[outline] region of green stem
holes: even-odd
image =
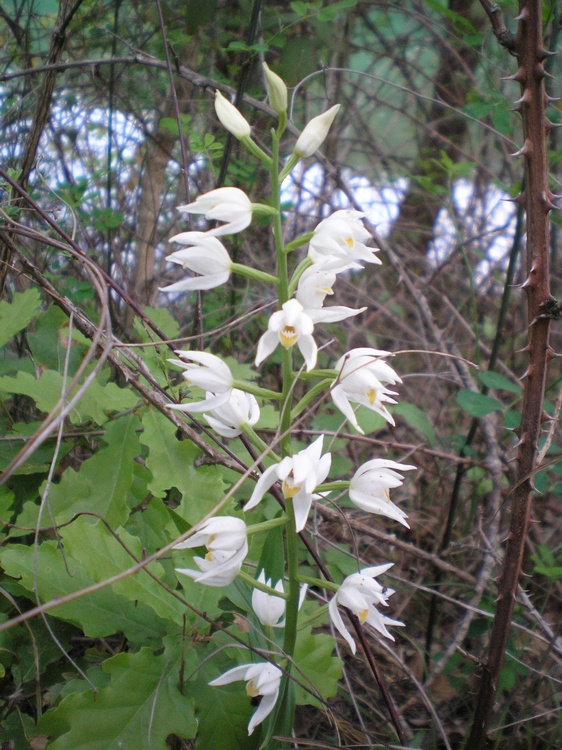
[[[344,480],[335,480],[335,481],[322,484],[317,487],[315,491],[318,492],[325,492],[337,490],[337,491],[349,489],[351,482]]]
[[[286,525],[288,521],[287,516],[284,514],[269,520],[247,526],[246,531],[247,536],[250,536],[255,533],[260,533],[265,532],[277,527]]]
[[[285,601],[288,597],[288,595],[275,590],[265,584],[263,584],[245,572],[241,570],[238,574],[238,578],[246,582],[250,587],[255,588],[269,595],[284,599]]]
[[[292,251],[301,247],[309,242],[313,237],[315,233],[314,232],[310,232],[299,236],[294,239],[285,246],[285,253],[293,252]],[[309,266],[313,262],[310,258]]]
[[[262,454],[272,457],[275,461],[279,461],[279,459],[268,444],[260,438],[250,425],[246,424],[241,427],[244,434],[256,449]]]
[[[318,588],[327,589],[336,592],[339,590],[339,586],[335,583],[324,579],[320,579],[302,574],[298,576],[301,583],[306,583],[311,586]]]
[[[296,165],[301,158],[293,152],[290,156],[285,166],[279,175],[279,183],[282,183]]]
[[[291,412],[291,420],[295,420],[308,406],[317,396],[327,390],[331,384],[332,380],[325,379],[311,388],[296,405]]]
[[[294,272],[289,285],[289,294],[292,296],[295,292],[297,288],[300,279],[306,269],[312,265],[312,261],[308,256],[298,265]]]
[[[233,387],[237,389],[265,399],[272,399],[279,400],[283,397],[282,393],[263,388],[250,382],[236,379],[233,379]]]
[[[301,630],[312,624],[321,617],[323,617],[328,611],[328,605],[326,604],[318,609],[313,613],[307,617],[300,620],[298,630]]]
[[[262,271],[236,263],[232,263],[230,268],[233,273],[256,280],[277,285],[278,281],[277,277]]]
[[[272,162],[271,157],[267,154],[248,136],[248,137],[241,139],[241,143],[255,156],[267,166],[271,166]]]

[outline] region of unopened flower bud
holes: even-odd
[[[337,104],[322,114],[312,119],[305,127],[297,141],[294,148],[294,153],[301,158],[305,158],[313,155],[323,142],[327,135],[333,121],[341,105]]]
[[[267,91],[270,105],[275,112],[279,114],[286,112],[287,108],[287,87],[281,78],[269,68],[267,64],[263,62],[263,66],[267,84]]]
[[[251,129],[250,125],[237,108],[233,105],[216,89],[215,96],[215,107],[216,113],[222,125],[233,135],[238,139],[241,140],[250,136]]]

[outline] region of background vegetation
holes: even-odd
[[[512,493],[528,329],[523,300],[525,229],[522,203],[523,160],[509,156],[523,145],[520,118],[512,109],[519,94],[514,56],[498,43],[482,4],[473,0],[261,2],[211,0],[174,3],[14,0],[0,11],[2,126],[0,361],[1,433],[0,544],[0,738],[7,748],[253,748],[245,730],[251,707],[234,692],[225,706],[206,684],[213,676],[205,660],[238,632],[247,605],[236,591],[202,591],[188,581],[178,588],[170,552],[135,574],[139,562],[155,555],[213,507],[239,475],[242,446],[226,452],[192,421],[166,411],[164,403],[178,396],[177,380],[167,367],[168,350],[200,342],[228,360],[242,377],[258,377],[249,366],[271,302],[238,282],[200,296],[163,297],[157,288],[178,278],[164,263],[168,237],[189,227],[175,207],[220,184],[243,186],[259,202],[264,176],[218,125],[211,106],[214,88],[235,95],[258,141],[273,123],[263,95],[260,61],[264,60],[290,85],[295,129],[336,101],[343,105],[320,159],[307,161],[285,195],[290,232],[310,231],[326,213],[326,207],[354,206],[366,212],[384,261],[338,291],[338,303],[370,307],[360,322],[326,333],[321,342],[329,353],[335,335],[346,348],[366,346],[392,350],[404,383],[393,430],[374,419],[365,437],[355,435],[345,449],[340,434],[349,429],[339,413],[310,414],[295,440],[327,432],[341,473],[374,453],[420,466],[395,497],[410,516],[411,530],[373,527],[358,509],[344,525],[336,507],[318,508],[313,537],[334,570],[344,574],[392,559],[393,616],[407,623],[391,647],[372,638],[374,652],[413,748],[461,747],[471,722],[482,661],[486,657]],[[521,582],[489,736],[490,748],[557,748],[562,744],[560,607],[562,593],[560,371],[555,358],[549,370],[533,513]],[[301,694],[296,733],[299,747],[376,747],[397,741],[377,686],[362,660],[341,649],[344,670],[321,633],[301,633],[306,675],[320,695]],[[266,267],[272,240],[256,222],[236,248],[236,260]],[[558,50],[560,3],[549,0],[543,6],[544,47]],[[559,291],[559,217],[551,214],[552,293]],[[556,194],[561,153],[555,128],[548,135],[551,186]],[[499,2],[508,30],[516,31],[517,2]],[[278,366],[273,358],[263,385],[276,384]],[[550,346],[560,351],[560,330],[554,321]],[[274,423],[266,414],[258,426],[265,436]],[[547,114],[557,124],[561,113],[553,100]],[[544,65],[554,75],[559,64],[553,56]],[[555,77],[545,85],[552,96],[558,91]]]

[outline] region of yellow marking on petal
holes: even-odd
[[[213,555],[212,551],[208,551],[206,555],[205,556],[205,560],[212,562],[214,558],[213,559]]]
[[[385,494],[386,502],[389,503],[391,502],[390,497],[390,493],[388,488],[385,488],[384,492]]]
[[[370,404],[373,405],[375,402],[377,397],[377,393],[375,389],[369,389],[366,394]]]
[[[280,332],[279,336],[282,346],[287,349],[293,346],[298,339],[298,335],[293,326],[286,325]]]
[[[294,497],[299,491],[301,489],[300,486],[289,483],[285,480],[283,480],[282,487],[283,494],[286,499]]]
[[[332,295],[334,293],[332,288],[330,287],[325,287],[321,289],[321,291],[328,295]]]
[[[359,620],[362,625],[366,622],[368,615],[368,609],[364,609],[356,613]]]
[[[355,244],[354,241],[352,234],[344,239],[345,244],[348,245],[349,248],[353,248],[354,244]]]
[[[255,685],[254,684],[253,680],[249,680],[246,686],[246,692],[248,696],[252,697],[256,697],[260,695],[259,691],[257,690]]]

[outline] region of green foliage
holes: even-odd
[[[415,405],[407,402],[403,401],[393,407],[393,412],[403,418],[408,424],[425,438],[430,446],[434,446],[436,439],[435,431],[425,412]]]
[[[194,737],[197,729],[193,699],[179,690],[180,670],[186,667],[182,660],[185,656],[177,645],[168,645],[164,652],[158,655],[148,648],[143,648],[137,653],[121,653],[103,662],[103,670],[110,677],[107,686],[95,692],[81,689],[66,696],[57,707],[46,714],[39,724],[39,730],[55,739],[48,746],[54,750],[107,750],[118,747],[146,750],[167,750],[166,739],[171,733],[185,740]],[[187,666],[188,670],[193,668],[193,653]]]
[[[10,303],[5,301],[0,301],[0,347],[7,343],[16,333],[27,327],[38,311],[41,303],[41,298],[38,290],[33,287],[23,292],[15,295],[13,299]]]
[[[317,696],[324,700],[331,698],[336,694],[338,683],[341,678],[343,663],[341,659],[333,656],[333,637],[323,634],[312,634],[310,628],[305,628],[298,633],[294,657],[297,668],[296,673],[304,686],[295,685],[296,703],[300,705],[314,705],[322,708],[322,703]]]
[[[462,410],[471,416],[477,418],[485,416],[488,414],[503,409],[502,404],[493,398],[476,392],[466,390],[462,390],[458,392],[455,400]]]

